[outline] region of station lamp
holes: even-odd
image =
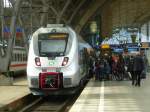
[[[95,37],[95,35],[97,31],[97,25],[96,21],[91,21],[90,26],[90,30],[92,34],[92,38],[91,39],[93,47],[94,45],[95,41],[94,43]]]

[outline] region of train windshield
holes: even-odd
[[[49,33],[45,34],[45,33],[43,34],[39,34],[38,39],[39,52],[40,56],[52,57],[55,56],[64,56],[66,51],[67,41],[68,43],[68,34],[66,33]]]

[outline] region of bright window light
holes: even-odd
[[[8,0],[3,0],[4,6],[6,8],[11,8],[12,6],[11,2]]]

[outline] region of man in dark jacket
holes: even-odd
[[[144,69],[144,62],[142,56],[140,54],[138,55],[134,58],[134,64],[133,68],[136,78],[136,82],[135,86],[140,86],[141,84],[140,85],[141,81],[141,74]]]
[[[127,71],[130,72],[132,80],[132,85],[135,85],[136,81],[136,74],[135,74],[133,69],[134,65],[134,58],[135,57],[131,56],[128,64],[128,68]]]

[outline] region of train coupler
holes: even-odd
[[[63,74],[58,72],[49,72],[45,73],[40,73],[39,76],[39,86],[41,89],[56,90],[62,88],[63,88]]]

